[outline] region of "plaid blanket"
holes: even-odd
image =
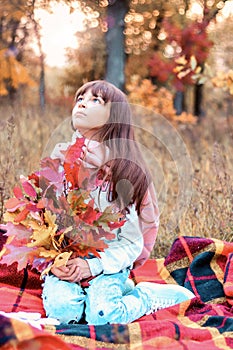
[[[148,281],[160,283],[172,283],[182,285],[193,291],[196,297],[189,301],[158,311],[152,315],[144,316],[138,320],[128,325],[119,324],[99,326],[90,326],[85,324],[73,325],[62,324],[57,326],[45,326],[40,330],[28,324],[11,318],[0,316],[0,345],[4,349],[79,349],[132,349],[137,350],[166,349],[187,349],[193,350],[202,348],[206,350],[223,349],[233,349],[233,243],[198,237],[187,237],[181,236],[175,240],[167,257],[163,259],[156,259],[150,260],[140,268],[132,272],[131,277],[136,283],[140,281]],[[30,311],[44,313],[40,297],[41,289],[39,278],[36,272],[28,271],[16,273],[16,267],[7,268],[1,264],[0,278],[1,308],[5,312],[18,311]]]

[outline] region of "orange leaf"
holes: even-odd
[[[29,215],[29,210],[26,208],[25,208],[15,217],[14,221],[17,223],[19,223],[27,218],[28,213]]]
[[[13,198],[15,197],[8,199],[6,203],[5,204],[5,208],[9,210],[9,211],[13,211],[17,210],[17,209],[25,204],[25,203],[21,201],[17,198]]]

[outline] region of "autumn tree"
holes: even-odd
[[[45,92],[44,73],[44,56],[41,45],[40,30],[39,24],[36,20],[34,15],[36,7],[45,6],[49,6],[49,1],[31,0],[3,0],[1,6],[2,13],[0,20],[0,49],[2,49],[0,56],[1,58],[1,70],[4,66],[4,72],[1,76],[1,90],[0,95],[4,95],[9,94],[11,96],[19,89],[20,85],[32,85],[32,80],[30,77],[24,61],[26,52],[28,51],[27,44],[30,39],[30,36],[35,35],[37,44],[39,49],[40,59],[40,105],[43,110],[45,105],[45,100],[44,96]],[[33,53],[30,50],[30,55]]]
[[[93,19],[90,14],[91,12],[95,14],[98,13],[98,18],[94,19],[97,22],[104,34],[105,47],[106,51],[105,70],[105,74],[104,78],[110,82],[115,84],[118,88],[124,90],[125,86],[125,63],[126,59],[125,46],[125,38],[124,34],[125,24],[125,17],[129,9],[129,4],[130,0],[106,0],[94,1],[88,0],[84,2],[79,1],[82,10],[87,16],[87,29],[92,26]]]
[[[93,23],[97,24],[102,30],[106,49],[105,72],[104,78],[123,90],[125,87],[125,68],[127,64],[127,60],[133,55],[138,55],[147,51],[152,40],[152,33],[157,33],[162,22],[164,2],[160,0],[135,1],[125,0],[105,0],[93,2],[88,0],[84,2],[79,1],[82,11],[86,14],[85,31],[92,31]],[[155,46],[156,41],[153,41]],[[72,2],[71,7],[72,10]]]
[[[202,67],[207,58],[212,44],[208,37],[208,26],[215,18],[225,1],[202,1],[195,3],[191,0],[185,0],[165,2],[161,0],[112,0],[90,1],[86,0],[85,2],[79,1],[83,11],[88,18],[86,27],[87,31],[93,20],[89,14],[94,13],[95,17],[94,21],[100,26],[104,34],[106,53],[106,73],[104,77],[124,90],[125,80],[134,74],[140,74],[144,78],[151,77],[153,82],[157,85],[167,85],[175,91],[175,104],[178,115],[183,111],[184,91],[187,85],[195,83],[191,78],[191,74],[182,76],[179,70],[179,61],[183,56],[188,65],[193,54],[196,58],[198,65]],[[195,84],[195,96],[194,113],[201,116],[202,92],[202,86]],[[196,4],[202,10],[197,16],[192,8]],[[150,61],[149,56],[153,57]]]
[[[0,33],[0,67],[1,71],[0,80],[1,87],[0,94],[5,95],[9,94],[12,98],[20,84],[26,84],[30,82],[30,80],[25,68],[22,63],[24,49],[29,33],[26,17],[25,15],[28,9],[28,5],[26,1],[9,1],[3,0],[1,4]]]
[[[172,84],[176,91],[175,101],[175,105],[178,115],[184,110],[184,93],[186,85],[194,85],[194,80],[192,80],[192,71],[190,68],[190,74],[182,74],[179,69],[179,63],[182,58],[189,64],[192,56],[196,58],[198,64],[201,68],[207,60],[212,44],[208,34],[208,27],[211,22],[215,20],[216,16],[222,7],[224,2],[200,2],[199,5],[202,12],[198,16],[191,12],[193,3],[186,1],[179,5],[178,11],[174,12],[177,6],[173,6],[173,11],[168,12],[163,21],[162,29],[160,33],[160,39],[163,43],[160,48],[160,50],[155,52],[149,62],[150,75],[156,78],[159,82]],[[194,99],[194,114],[200,116],[203,114],[202,107],[202,85],[195,84],[194,89],[195,98]]]

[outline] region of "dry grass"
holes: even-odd
[[[193,168],[192,191],[192,195],[190,203],[175,230],[170,233],[166,228],[166,216],[161,218],[161,228],[157,243],[155,250],[156,255],[162,256],[168,252],[167,250],[176,235],[181,235],[209,237],[230,241],[232,240],[233,226],[233,183],[232,179],[233,163],[233,141],[232,136],[227,127],[226,119],[222,118],[220,122],[209,115],[201,124],[193,127],[188,127],[180,132],[184,139],[190,153]],[[214,131],[217,124],[219,127],[216,134]],[[168,201],[176,200],[175,196]]]
[[[168,223],[174,211],[174,205],[177,201],[181,184],[177,175],[177,162],[167,149],[166,144],[161,145],[155,137],[147,132],[138,131],[138,136],[140,140],[156,159],[158,167],[152,170],[156,185],[159,190],[159,200],[162,204],[161,224],[153,256],[165,256],[168,252],[171,244],[177,235],[184,235],[210,237],[231,241],[233,236],[233,184],[231,175],[233,170],[233,142],[231,125],[233,120],[222,115],[226,112],[222,109],[217,112],[210,109],[202,123],[191,126],[177,126],[176,129],[188,150],[193,170],[193,177],[187,180],[192,182],[191,192],[192,196],[190,203],[183,203],[184,209],[176,227],[169,228]],[[32,170],[38,169],[39,161],[43,154],[46,147],[51,148],[47,144],[50,139],[55,144],[55,136],[50,134],[69,116],[70,111],[52,106],[47,108],[46,112],[42,114],[39,109],[32,106],[24,106],[17,102],[12,108],[6,102],[1,104],[0,111],[0,138],[1,152],[0,163],[1,167],[0,178],[0,219],[2,219],[4,201],[11,193],[13,186],[18,180],[20,174],[28,175]],[[57,141],[61,137],[65,140],[68,132],[66,124],[56,135]],[[145,118],[144,123],[150,123],[145,129],[151,130],[151,123]]]

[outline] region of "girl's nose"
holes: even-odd
[[[78,101],[78,107],[82,108],[86,108],[87,104],[87,102],[83,99],[80,101]]]
[[[86,108],[86,104],[83,100],[79,105],[80,108]]]

